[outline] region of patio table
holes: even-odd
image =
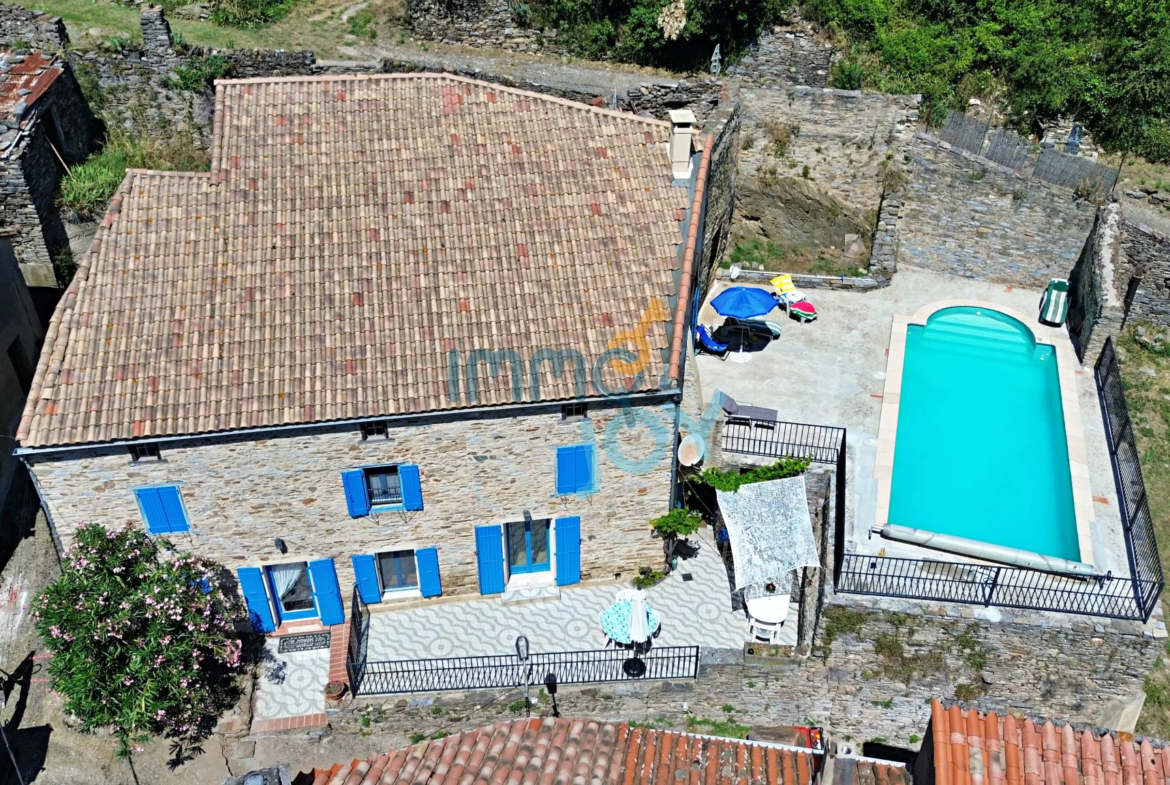
[[[746,599],[747,612],[752,619],[769,624],[781,624],[787,617],[790,604],[790,596],[786,593]]]
[[[603,631],[612,641],[622,644],[630,644],[631,602],[627,599],[619,599],[601,613],[600,622]],[[653,636],[660,628],[661,620],[658,614],[647,604],[647,626]]]

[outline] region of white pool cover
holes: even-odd
[[[734,562],[736,588],[740,590],[780,578],[790,571],[805,566],[820,566],[808,508],[805,481],[803,476],[744,485],[736,492],[717,491],[718,502],[724,523],[728,531]]]

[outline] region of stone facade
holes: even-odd
[[[481,47],[488,46],[514,51],[546,51],[558,53],[567,52],[557,41],[557,31],[528,28],[530,14],[525,13],[523,4],[501,0],[407,0],[407,20],[412,33],[419,38],[447,43]]]
[[[0,41],[15,48],[43,49],[54,53],[63,50],[70,41],[63,20],[59,17],[28,10],[20,6],[4,5],[0,7]]]
[[[61,162],[70,165],[83,161],[95,146],[99,127],[67,62],[61,61],[63,72],[55,79],[46,92],[21,114],[13,142],[0,155],[0,208],[6,225],[13,230],[12,245],[28,285],[32,287],[54,287],[58,285],[52,262],[54,256],[68,248],[68,237],[55,199],[64,170]]]
[[[1096,205],[1076,197],[1070,190],[1031,179],[984,158],[954,149],[927,134],[919,134],[907,151],[912,160],[910,182],[904,190],[899,232],[900,262],[949,274],[1042,290],[1051,278],[1068,278],[1094,222]]]
[[[388,437],[373,436],[364,441],[357,426],[265,438],[226,437],[161,443],[161,458],[132,462],[126,449],[87,450],[80,457],[29,456],[30,466],[61,544],[67,548],[79,522],[96,522],[108,526],[142,523],[133,488],[178,484],[192,532],[175,536],[176,544],[231,568],[333,557],[344,596],[348,597],[354,580],[351,555],[436,546],[445,598],[477,594],[474,526],[520,520],[527,510],[537,519],[581,516],[582,580],[611,579],[619,572],[630,578],[642,566],[659,566],[663,559],[662,541],[652,538],[648,522],[670,509],[674,406],[634,406],[629,416],[620,408],[592,408],[586,421],[561,422],[560,406],[546,407],[529,416],[447,415],[391,426]],[[384,463],[411,463],[419,465],[424,510],[349,517],[340,474],[343,470]],[[584,497],[558,497],[555,493],[555,447],[582,443],[590,426],[598,441],[599,491]],[[281,555],[272,544],[278,536],[287,544],[288,555]],[[630,467],[650,455],[662,456],[647,466]]]
[[[15,435],[23,409],[27,390],[36,366],[37,357],[44,338],[44,331],[13,250],[11,237],[0,235],[0,303],[5,303],[0,313],[0,348],[5,350],[6,356],[0,359],[0,431],[9,445]],[[16,471],[23,472],[18,460],[9,448],[0,451],[0,509],[4,508],[4,502]]]
[[[820,87],[828,87],[834,51],[830,44],[818,41],[810,25],[798,23],[790,26],[777,27],[762,33],[756,43],[748,50],[740,61],[728,70],[728,75],[745,79],[759,85],[774,84]]]
[[[1148,322],[1170,327],[1170,219],[1146,209],[1125,204],[1121,209],[1122,221],[1120,251],[1116,268],[1116,287],[1125,299],[1128,306],[1125,318],[1127,322]]]

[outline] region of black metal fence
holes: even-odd
[[[846,431],[842,428],[782,422],[747,421],[737,424],[732,417],[725,421],[722,450],[771,457],[808,457],[818,462],[835,464],[834,531],[834,588],[839,592],[1050,611],[1147,621],[1164,586],[1164,579],[1117,361],[1111,340],[1107,340],[1096,366],[1096,377],[1117,485],[1130,568],[1130,577],[1103,575],[1083,579],[1012,567],[846,553]]]
[[[365,667],[370,613],[366,604],[361,600],[357,585],[354,584],[352,593],[349,638],[347,650],[346,669],[351,691],[357,695],[361,684],[362,672]]]
[[[365,695],[494,689],[543,684],[548,673],[554,673],[558,684],[582,684],[655,679],[693,679],[697,677],[699,664],[699,646],[653,648],[641,655],[619,649],[541,653],[532,653],[526,661],[515,655],[498,655],[398,661],[349,662],[351,687],[355,694]]]
[[[1115,348],[1111,337],[1106,340],[1095,366],[1095,374],[1119,499],[1119,504],[1133,585],[1133,592],[1143,619],[1152,613],[1165,582],[1137,448]]]

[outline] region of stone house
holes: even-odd
[[[28,465],[61,548],[67,548],[80,521],[143,527],[236,572],[256,630],[338,624],[345,618],[353,586],[376,609],[399,601],[552,591],[661,564],[662,546],[646,524],[673,504],[675,451],[695,266],[700,256],[710,137],[695,152],[688,112],[673,124],[448,75],[285,77],[217,82],[212,170],[206,174],[130,170],[53,317],[18,434],[18,453]]]
[[[25,398],[31,386],[37,355],[44,338],[44,330],[13,251],[11,233],[0,231],[0,301],[6,306],[0,313],[0,345],[5,351],[6,360],[0,361],[0,433],[10,439],[15,435],[23,411]],[[0,454],[0,509],[2,509],[19,467],[19,460],[9,451]]]
[[[40,301],[45,289],[55,290],[59,285],[53,266],[53,257],[69,249],[69,240],[55,200],[66,167],[83,161],[93,149],[100,130],[66,59],[42,50],[0,49],[0,208],[7,224],[13,231],[12,244],[26,282]]]

